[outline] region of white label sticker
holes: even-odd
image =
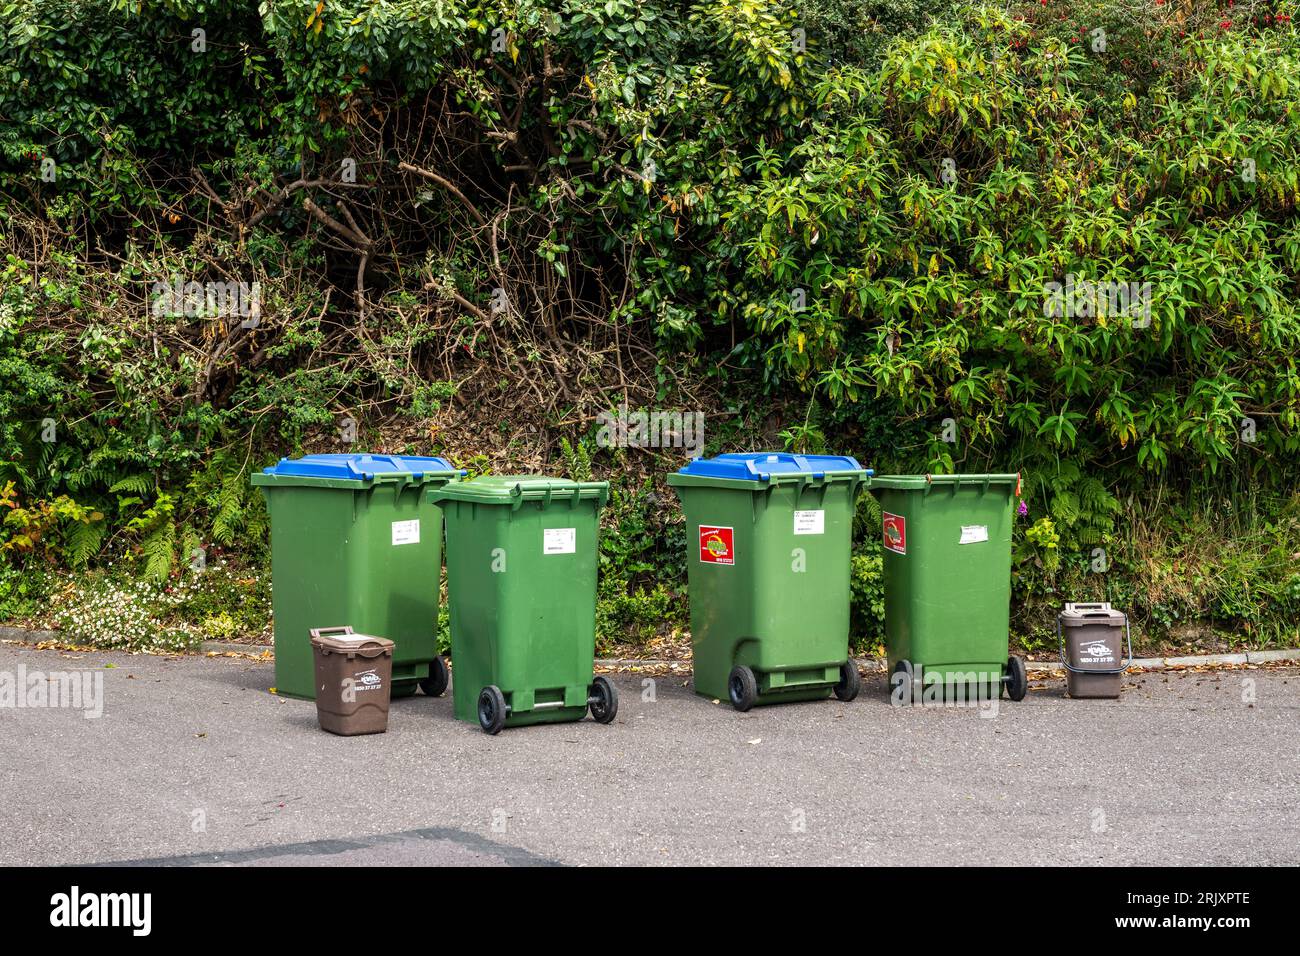
[[[418,518],[413,520],[393,522],[391,526],[391,540],[393,546],[412,544],[418,544],[420,540],[420,522]]]
[[[576,528],[559,528],[557,529],[544,529],[543,554],[549,554],[576,553]]]
[[[959,544],[963,545],[973,543],[984,542],[989,540],[989,538],[987,526],[962,526]]]
[[[798,535],[819,535],[824,534],[824,510],[814,510],[812,511],[794,511],[793,516],[793,534]]]

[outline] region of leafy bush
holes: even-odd
[[[38,567],[20,567],[6,561],[0,563],[0,621],[25,621],[34,619],[43,614],[48,606],[54,575],[51,571]]]
[[[97,647],[155,651],[180,651],[194,648],[199,642],[269,634],[271,612],[270,587],[265,575],[249,574],[225,563],[216,563],[202,572],[176,572],[164,583],[110,569],[67,579],[59,589],[59,598],[50,613],[51,621],[69,642]]]
[[[666,623],[676,621],[684,624],[683,607],[680,592],[673,592],[666,585],[658,584],[628,591],[625,582],[610,575],[605,575],[601,580],[597,596],[596,626],[598,654],[612,653],[617,643],[642,644],[661,634]]]
[[[1285,632],[1295,584],[1276,564],[1291,531],[1263,532],[1292,506],[1299,444],[1300,116],[1292,104],[1300,73],[1292,3],[1239,0],[1231,5],[1071,0],[957,6],[936,0],[813,0],[796,6],[765,0],[386,0],[368,3],[0,0],[0,488],[13,482],[0,535],[3,559],[26,568],[101,567],[110,559],[158,583],[221,546],[264,561],[267,514],[247,475],[283,453],[349,448],[445,453],[472,469],[621,475],[602,536],[602,633],[682,620],[683,550],[675,504],[658,479],[674,456],[594,447],[591,422],[616,403],[707,411],[709,451],[775,446],[854,453],[878,470],[1023,471],[1029,515],[1017,526],[1015,588],[1025,642],[1041,640],[1047,606],[1095,586],[1120,596],[1163,636],[1201,618],[1270,640]],[[159,285],[234,280],[260,289],[257,322],[215,308],[159,309]],[[872,528],[858,523],[854,633],[869,644],[879,633]],[[1137,317],[1064,293],[1095,282],[1134,284]],[[1244,498],[1256,509],[1231,526],[1210,526],[1222,549],[1201,550],[1189,509],[1230,512]],[[1199,594],[1173,586],[1155,569],[1167,559],[1208,583]],[[207,630],[226,633],[233,623],[215,610]],[[1111,556],[1104,575],[1092,570],[1097,548]]]
[[[184,599],[184,591],[169,591],[157,583],[141,579],[124,579],[119,576],[101,574],[81,578],[61,597],[52,618],[65,640],[75,644],[115,649],[181,651],[190,649],[201,639],[188,622],[173,623],[174,610]]]
[[[884,643],[884,613],[883,545],[874,538],[854,551],[851,560],[851,642],[856,649],[876,654],[881,653]]]

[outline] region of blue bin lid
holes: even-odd
[[[402,456],[366,454],[312,454],[296,459],[283,458],[274,466],[263,469],[265,475],[281,478],[306,478],[371,481],[378,476],[401,474],[419,477],[432,472],[457,473],[452,465],[444,459],[436,457]]]
[[[817,455],[799,455],[781,452],[726,453],[712,458],[696,458],[679,470],[678,474],[695,477],[758,481],[766,481],[775,475],[807,474],[813,477],[821,477],[828,472],[865,471],[855,458],[847,456]]]

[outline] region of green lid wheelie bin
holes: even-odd
[[[765,453],[723,454],[711,459],[695,459],[667,479],[681,499],[687,527],[688,580],[696,694],[729,699],[738,710],[745,711],[756,704],[828,698],[832,692],[845,701],[856,697],[860,675],[849,653],[851,531],[857,494],[872,474],[851,457]]]
[[[425,489],[457,480],[463,474],[441,458],[360,454],[322,454],[282,460],[251,478],[265,495],[270,516],[276,689],[280,695],[314,700],[315,680],[311,630],[349,627],[394,641],[392,696],[407,696],[421,685],[427,694],[441,695],[448,685],[445,665],[437,651],[436,634],[440,591],[442,511],[425,499]]]
[[[609,498],[607,482],[577,482],[541,476],[486,476],[446,485],[429,493],[445,512],[455,718],[478,723],[492,735],[508,726],[581,720],[589,710],[598,722],[609,723],[617,713],[617,693],[608,677],[593,678],[599,513]]]
[[[1012,700],[1023,700],[1028,686],[1023,659],[1009,656],[1009,625],[1011,550],[1014,503],[1020,492],[1019,474],[879,476],[873,477],[870,488],[881,504],[887,653],[891,674],[890,687],[897,703],[916,703],[929,696],[944,700],[958,693],[974,700],[979,693],[997,695],[1004,686]]]

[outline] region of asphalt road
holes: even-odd
[[[89,720],[73,709],[0,707],[0,865],[138,862],[219,865],[380,863],[451,865],[640,864],[1300,864],[1300,669],[1133,676],[1119,701],[1069,701],[1060,681],[1037,682],[1023,703],[1003,702],[993,718],[972,709],[896,708],[888,704],[883,677],[866,678],[860,699],[758,708],[745,715],[693,695],[680,678],[657,678],[652,701],[636,675],[618,675],[621,709],[615,724],[579,723],[507,730],[494,739],[452,718],[451,698],[395,701],[387,735],[339,739],[316,728],[314,705],[272,696],[273,666],[245,660],[64,653],[0,644],[0,678],[19,670],[102,672],[104,715]]]

